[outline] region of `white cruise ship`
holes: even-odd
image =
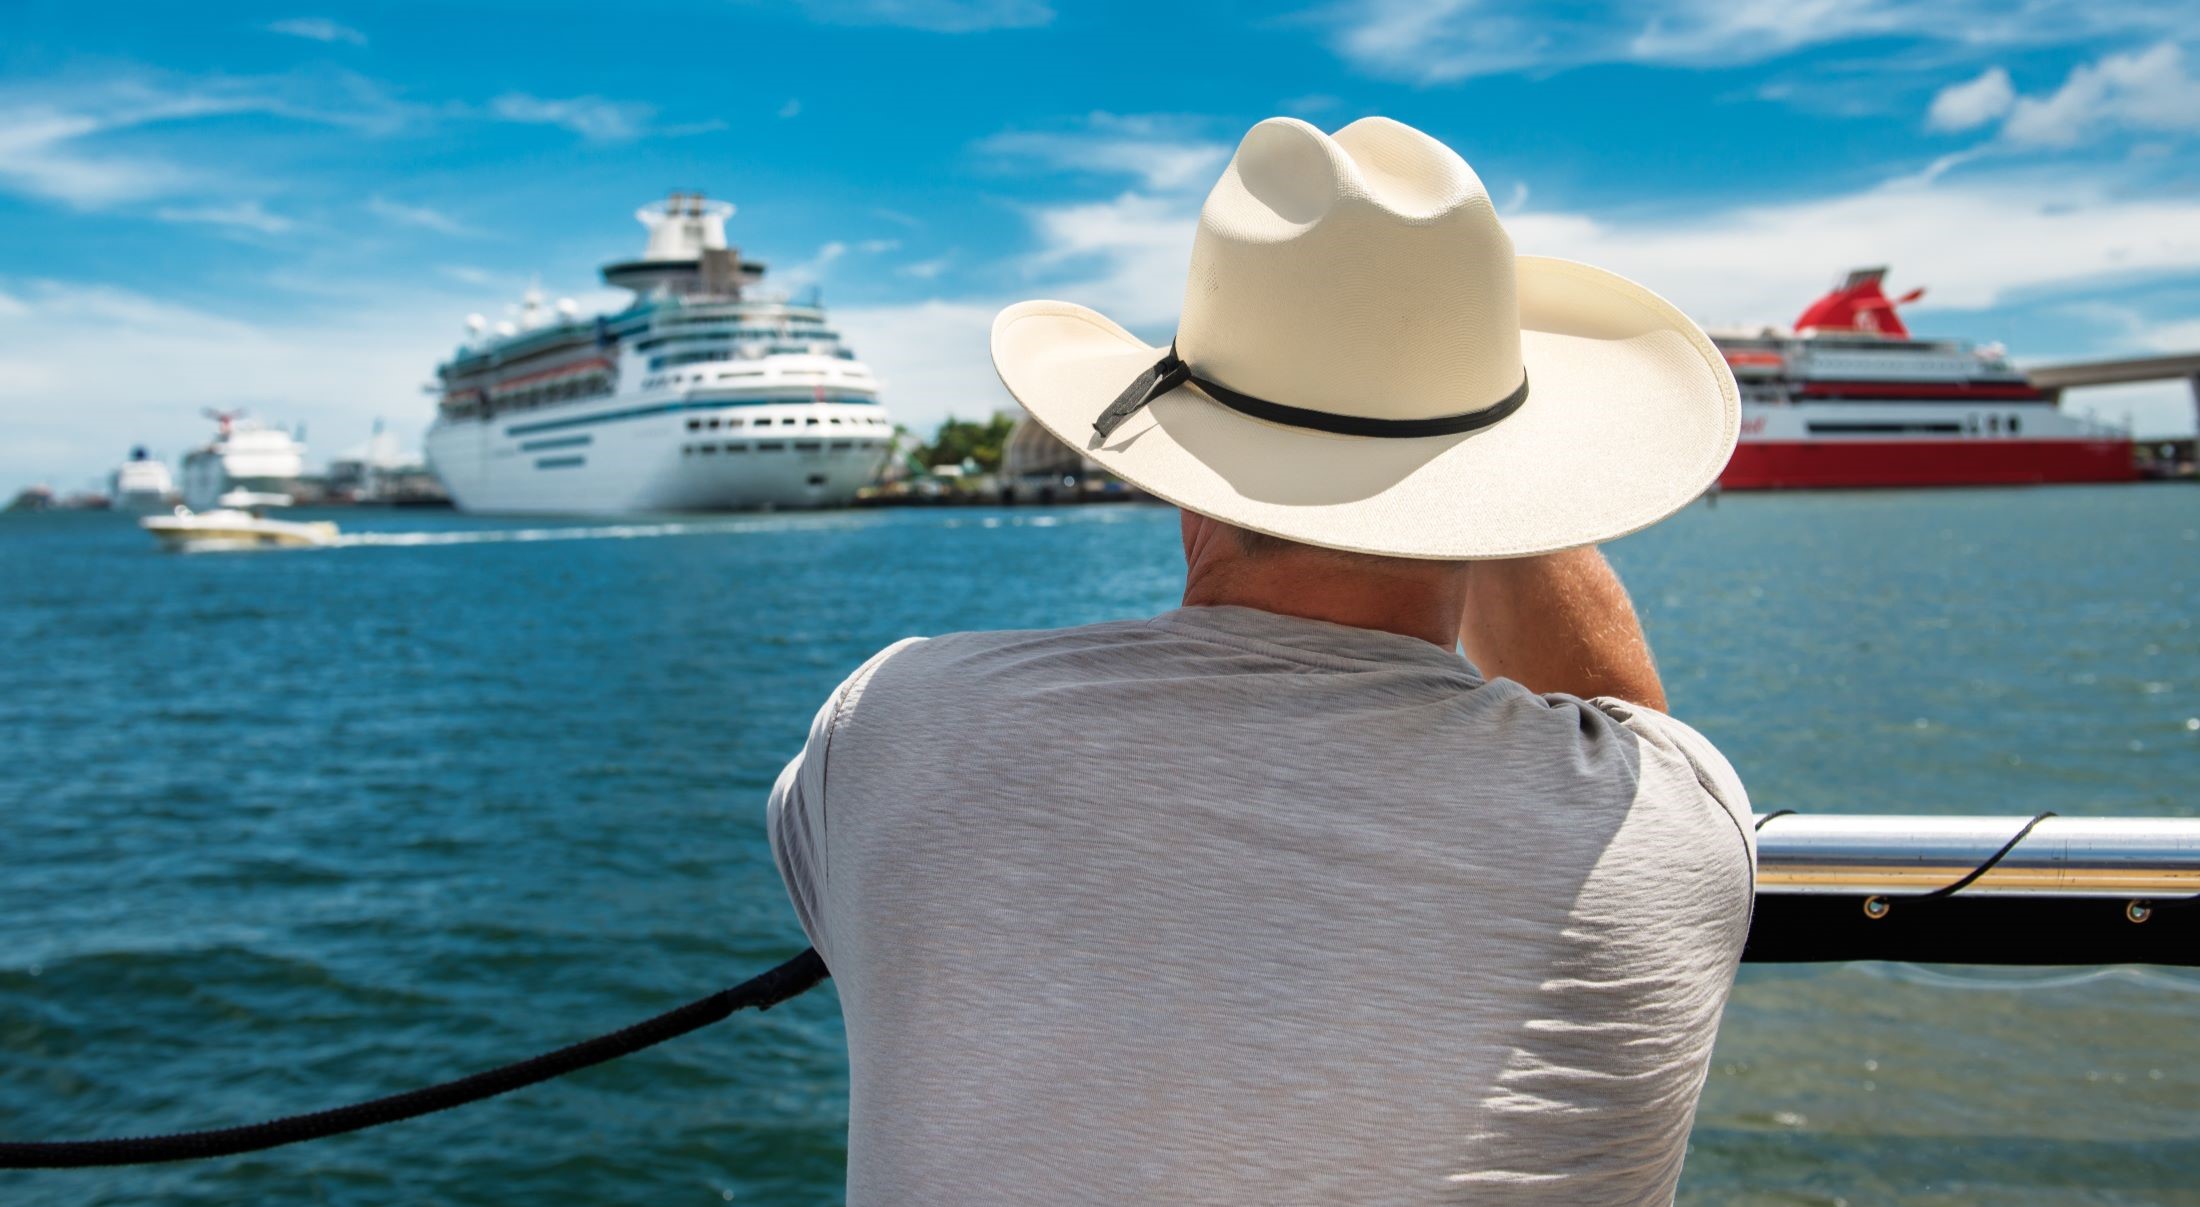
[[[218,433],[212,441],[187,453],[182,461],[184,503],[193,510],[208,510],[221,506],[222,497],[238,490],[266,496],[266,501],[287,504],[304,470],[304,445],[283,429],[267,426],[245,416],[243,411],[206,411],[218,424]]]
[[[176,493],[172,478],[165,464],[151,456],[143,445],[132,447],[129,459],[110,474],[110,498],[113,509],[133,514],[146,515],[171,511]]]
[[[630,306],[614,314],[585,318],[569,300],[547,309],[533,290],[516,320],[489,327],[478,315],[468,321],[475,337],[439,370],[440,411],[425,440],[429,463],[459,508],[472,512],[581,514],[826,507],[846,504],[873,479],[887,455],[894,434],[869,371],[845,348],[820,307],[765,295],[760,286],[765,269],[727,246],[723,226],[732,206],[677,192],[636,212],[650,233],[642,258],[605,266],[603,279],[636,294]]]

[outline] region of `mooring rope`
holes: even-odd
[[[639,1051],[721,1021],[740,1009],[768,1009],[813,988],[830,974],[813,948],[750,980],[618,1031],[525,1060],[436,1085],[324,1111],[287,1116],[247,1126],[142,1137],[52,1142],[0,1142],[0,1169],[63,1168],[146,1164],[234,1155],[360,1130],[472,1103]]]

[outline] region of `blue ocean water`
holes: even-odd
[[[234,1123],[410,1088],[606,1031],[745,977],[803,945],[764,846],[762,796],[826,692],[871,651],[908,633],[1078,623],[1163,609],[1181,584],[1172,511],[1128,506],[1075,509],[957,509],[529,526],[440,514],[353,512],[333,516],[368,542],[316,553],[164,556],[120,516],[0,515],[0,1139],[111,1135]],[[1675,708],[1730,753],[1763,810],[2191,815],[2200,755],[2200,491],[2165,487],[1730,497],[1611,547],[1656,645]],[[2200,1203],[2200,976],[2159,970],[1989,971],[1865,965],[1746,969],[1730,1008],[1681,1190],[1683,1203]],[[839,1194],[847,1077],[835,1000],[828,989],[605,1067],[474,1107],[374,1132],[219,1162],[109,1171],[0,1174],[0,1203],[181,1203],[835,1202]]]

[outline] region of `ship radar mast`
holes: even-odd
[[[1888,270],[1883,266],[1851,270],[1837,287],[1813,303],[1799,316],[1794,325],[1797,332],[1839,332],[1907,339],[1910,333],[1897,314],[1897,307],[1916,301],[1924,295],[1924,288],[1917,288],[1898,298],[1889,299],[1882,290],[1882,282]]]
[[[665,199],[642,206],[635,215],[649,232],[642,258],[608,265],[602,270],[605,281],[644,296],[658,295],[739,298],[744,286],[759,281],[765,270],[761,263],[740,261],[738,250],[727,245],[724,226],[736,209],[730,203],[707,200],[701,192],[674,191]]]
[[[665,200],[649,203],[639,208],[635,215],[650,233],[643,259],[651,261],[686,261],[695,259],[706,249],[726,249],[724,223],[735,211],[735,207],[725,201],[707,201],[701,193],[686,193],[675,191]]]

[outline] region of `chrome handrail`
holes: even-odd
[[[1759,819],[1757,887],[1760,893],[1822,895],[1900,895],[1930,892],[1960,881],[2000,851],[2032,819],[2026,816],[1817,815],[1795,813]],[[2054,816],[2041,821],[1985,873],[1963,888],[1961,896],[2168,898],[2200,895],[2200,818],[2098,818]]]

